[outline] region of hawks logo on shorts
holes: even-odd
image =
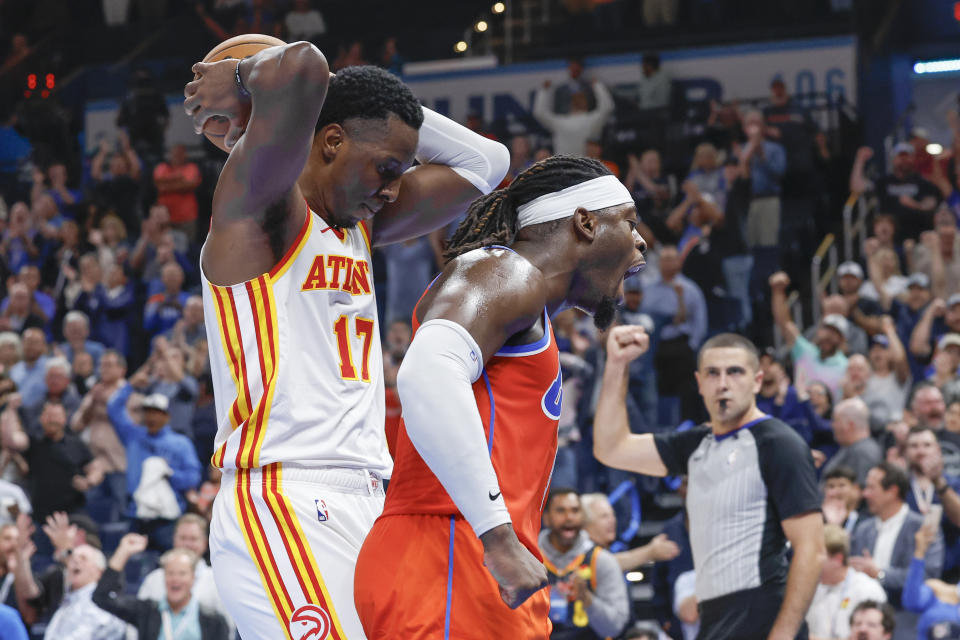
[[[328,637],[331,626],[330,615],[318,605],[308,604],[297,609],[290,618],[289,630],[293,640],[323,640]]]

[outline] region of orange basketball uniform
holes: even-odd
[[[412,444],[402,423],[397,438],[394,472],[387,493],[384,511],[367,537],[359,555],[355,577],[355,604],[368,639],[484,639],[538,640],[550,637],[549,601],[546,589],[536,593],[514,611],[501,600],[497,583],[483,565],[483,545]],[[473,388],[493,465],[519,541],[541,561],[537,538],[557,448],[557,431],[562,392],[559,353],[546,310],[543,316],[544,336],[535,343],[521,346],[504,346],[489,360]]]

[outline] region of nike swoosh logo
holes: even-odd
[[[491,493],[493,492],[488,492],[488,496],[491,501],[495,501],[496,500],[500,497],[501,493],[499,490],[496,494]]]

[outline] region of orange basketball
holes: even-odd
[[[203,58],[203,63],[208,63],[228,59],[243,59],[249,57],[266,48],[283,45],[287,43],[274,37],[260,34],[244,34],[228,39],[217,46]],[[224,144],[224,138],[229,129],[229,123],[226,118],[216,116],[206,121],[203,131],[206,138],[217,147],[230,153]],[[244,124],[249,117],[249,111],[243,115]]]

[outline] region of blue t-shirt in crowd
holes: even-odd
[[[28,640],[29,638],[23,622],[18,612],[13,608],[7,605],[0,604],[0,639],[5,640]]]

